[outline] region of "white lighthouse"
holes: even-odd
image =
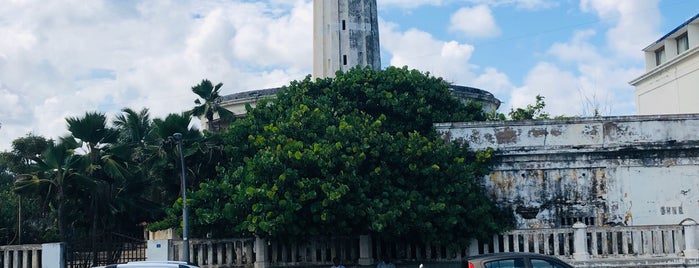
[[[380,56],[378,22],[376,0],[314,0],[314,65],[313,78],[334,77],[336,71],[346,71],[358,65],[363,67],[368,66],[376,70],[381,69]]]

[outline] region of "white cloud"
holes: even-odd
[[[581,0],[580,5],[581,11],[593,13],[598,16],[603,24],[611,25],[605,33],[606,41],[604,46],[596,45],[593,41],[597,31],[590,29],[575,31],[570,40],[558,42],[551,45],[544,55],[552,58],[539,62],[527,75],[523,85],[512,92],[508,107],[523,107],[534,102],[536,94],[544,96],[547,106],[546,110],[553,115],[576,115],[591,116],[597,111],[603,115],[618,114],[633,114],[635,105],[634,88],[627,83],[643,73],[643,55],[640,50],[660,36],[657,32],[659,21],[658,0],[641,1],[629,0],[614,1],[598,0]]]
[[[444,41],[435,39],[431,34],[417,29],[409,29],[404,32],[399,31],[397,25],[389,22],[380,21],[380,27],[382,47],[390,56],[389,65],[401,67],[406,66],[412,69],[417,69],[424,72],[428,72],[432,75],[443,78],[447,81],[459,85],[470,86],[489,91],[498,97],[502,94],[506,96],[513,87],[506,75],[493,67],[482,68],[469,62],[474,52],[474,46],[454,41]]]
[[[659,0],[649,0],[645,1],[629,0],[607,1],[609,0],[581,0],[580,7],[583,11],[596,13],[603,21],[609,21],[615,23],[615,26],[606,33],[608,46],[618,55],[630,58],[638,59],[642,58],[641,49],[657,39],[660,35],[657,31],[660,23],[660,15],[658,7]]]
[[[231,49],[239,59],[251,62],[257,62],[263,65],[283,65],[295,68],[311,68],[312,62],[312,44],[308,40],[313,40],[312,25],[313,21],[312,2],[299,2],[291,11],[289,15],[279,18],[272,18],[261,16],[248,20],[235,22],[233,26],[237,29],[238,33],[231,43]]]
[[[3,87],[0,82],[0,99],[3,100],[3,104],[0,107],[0,117],[3,120],[0,120],[0,124],[6,125],[8,124],[18,123],[15,121],[21,121],[21,118],[28,113],[27,107],[21,106],[21,98],[18,94],[11,92],[7,89]]]
[[[493,94],[497,96],[502,95],[508,92],[513,89],[513,86],[509,80],[508,76],[505,74],[492,67],[487,67],[482,74],[478,75],[473,82],[472,86],[488,91]]]
[[[13,42],[0,42],[0,100],[4,101],[0,111],[0,150],[7,149],[11,141],[31,131],[51,138],[66,133],[65,118],[96,110],[113,113],[125,107],[150,109],[155,118],[192,107],[195,97],[189,89],[204,78],[224,83],[223,94],[283,85],[294,79],[300,79],[310,72],[312,63],[312,0],[227,1],[219,0],[188,2],[167,0],[159,1],[56,0],[52,1],[27,0],[3,2],[0,6],[0,36]],[[585,100],[590,99],[612,110],[611,114],[628,113],[634,106],[633,88],[626,83],[643,72],[642,48],[659,37],[658,0],[637,1],[582,0],[578,3],[542,0],[379,0],[379,8],[402,9],[399,13],[420,7],[452,5],[446,10],[453,10],[451,32],[473,37],[493,37],[507,21],[498,17],[500,9],[514,9],[520,13],[563,5],[562,13],[574,6],[599,17],[601,22],[573,33],[569,40],[547,43],[536,41],[526,51],[540,58],[522,81],[511,81],[507,76],[518,77],[516,73],[506,74],[494,67],[476,65],[471,57],[478,51],[473,45],[459,41],[458,36],[437,36],[420,29],[401,29],[394,23],[380,22],[382,52],[388,64],[419,69],[458,84],[477,87],[492,92],[504,101],[503,110],[532,104],[537,93],[545,96],[549,113],[572,115],[585,113]],[[598,45],[599,36],[605,36],[606,43]],[[444,30],[450,25],[430,25]],[[494,56],[492,66],[502,63]]]
[[[622,111],[633,111],[635,101],[633,88],[626,83],[643,71],[629,62],[634,62],[612,52],[608,52],[593,45],[590,40],[596,33],[592,30],[582,30],[574,33],[572,38],[566,42],[556,42],[548,49],[547,54],[553,56],[553,61],[540,62],[529,72],[523,86],[512,92],[511,103],[512,107],[524,107],[528,104],[533,104],[537,94],[545,97],[547,108],[551,115],[584,116],[591,116],[596,112],[602,115],[618,114]]]
[[[581,103],[574,98],[579,87],[578,80],[574,74],[560,69],[554,64],[547,62],[541,62],[534,67],[527,75],[523,86],[512,91],[509,102],[501,106],[501,110],[508,111],[513,108],[521,108],[525,107],[529,104],[534,104],[537,95],[545,97],[546,106],[544,110],[553,116],[560,115],[575,115],[582,107]]]
[[[78,116],[88,111],[100,111],[111,115],[125,107],[140,109],[147,106],[154,117],[162,117],[169,113],[178,113],[192,106],[195,96],[189,89],[204,79],[224,83],[223,94],[284,85],[294,79],[301,79],[310,72],[312,61],[312,0],[258,2],[220,1],[187,2],[175,1],[92,1],[63,0],[59,1],[24,1],[4,3],[0,9],[0,35],[14,42],[0,42],[0,97],[8,106],[0,107],[0,141],[0,150],[7,150],[11,141],[30,132],[52,138],[66,134],[65,117]]]
[[[464,7],[455,12],[451,17],[450,21],[451,23],[450,30],[459,32],[469,37],[494,37],[500,35],[500,30],[496,23],[495,19],[489,7],[485,5],[480,5],[473,7]]]
[[[600,56],[597,51],[597,48],[589,42],[589,39],[595,35],[595,30],[584,30],[575,32],[572,38],[569,42],[555,42],[547,52],[564,61],[571,61],[576,62],[580,61],[585,62],[596,61],[600,60]]]
[[[433,75],[441,77],[448,81],[460,84],[470,82],[474,76],[470,69],[475,68],[468,63],[474,49],[473,46],[452,41],[447,42],[434,39],[432,35],[426,32],[415,29],[410,29],[404,32],[399,32],[395,24],[381,22],[380,25],[382,47],[389,53],[391,58],[389,65],[396,66],[407,66],[412,69],[417,69],[423,71],[428,71]]]

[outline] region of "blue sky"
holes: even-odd
[[[9,150],[11,141],[30,132],[52,138],[66,134],[65,117],[81,115],[88,111],[100,111],[112,116],[125,106],[135,109],[149,108],[154,118],[191,109],[195,97],[189,89],[204,79],[224,83],[223,94],[287,85],[289,81],[303,78],[312,71],[312,0],[279,0],[257,1],[211,0],[194,1],[176,0],[141,1],[131,0],[0,0],[0,101],[0,150]],[[383,65],[405,66],[429,72],[457,84],[477,87],[491,92],[502,101],[501,112],[533,103],[536,95],[544,95],[548,112],[553,115],[587,116],[596,108],[604,115],[630,115],[635,113],[634,89],[627,82],[643,74],[644,67],[642,49],[699,12],[699,1],[693,0],[489,0],[378,0]]]

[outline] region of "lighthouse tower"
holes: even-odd
[[[380,58],[379,37],[376,0],[314,0],[314,63],[313,78],[319,78],[334,77],[336,71],[346,71],[356,66],[369,66],[378,71],[381,67]]]

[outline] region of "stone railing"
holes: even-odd
[[[253,263],[255,259],[253,253],[253,249],[254,239],[189,239],[190,249],[190,261],[199,264],[203,267],[209,267],[213,268],[222,267],[241,267]],[[172,242],[172,260],[183,260],[182,240]]]
[[[538,229],[516,230],[499,235],[495,235],[489,240],[473,240],[468,249],[468,255],[472,256],[481,254],[505,252],[533,252],[567,258],[571,258],[573,253],[574,230],[570,228],[561,228],[557,229]]]
[[[603,227],[587,228],[586,233],[587,239],[586,243],[587,251],[591,258],[610,258],[628,256],[663,257],[677,257],[683,255],[687,238],[683,231],[683,226],[678,225],[676,226],[642,226],[633,228],[629,227]]]
[[[588,227],[578,222],[571,228],[517,230],[494,236],[486,241],[473,241],[467,248],[457,249],[428,245],[392,243],[367,235],[354,238],[335,238],[315,239],[301,243],[281,243],[260,239],[190,239],[190,261],[203,268],[242,267],[266,268],[271,267],[325,267],[331,265],[331,259],[339,257],[347,267],[375,265],[380,256],[391,257],[399,267],[412,267],[423,262],[428,267],[459,267],[468,256],[488,253],[507,252],[533,252],[556,256],[578,267],[699,267],[699,250],[697,246],[699,232],[697,223],[691,219],[679,225],[612,227]],[[64,268],[65,251],[62,243],[36,245],[0,246],[0,268]],[[148,240],[147,260],[183,260],[182,240]]]
[[[590,227],[577,223],[574,228],[517,230],[494,236],[490,241],[474,241],[469,248],[469,255],[500,252],[532,252],[556,256],[561,258],[576,259],[601,259],[627,256],[666,257],[676,257],[682,255],[686,244],[686,240],[692,240],[684,232],[685,228],[681,225],[644,226]],[[583,236],[576,241],[576,233]]]
[[[37,268],[41,267],[41,258],[42,244],[33,244],[31,245],[22,245],[0,246],[0,267],[7,268]]]
[[[427,245],[390,243],[375,237],[363,236],[355,238],[337,238],[317,239],[301,243],[285,244],[262,239],[214,240],[190,240],[190,260],[204,267],[240,267],[254,264],[255,268],[286,266],[329,266],[333,257],[339,257],[347,267],[367,265],[373,265],[382,254],[391,257],[399,266],[411,266],[416,263],[442,264],[463,262],[467,257],[480,254],[503,252],[532,252],[555,256],[582,267],[595,267],[601,265],[607,267],[630,267],[612,261],[621,259],[643,261],[645,266],[683,267],[699,267],[699,252],[697,248],[697,223],[689,220],[680,225],[647,226],[589,227],[579,223],[570,228],[517,230],[494,236],[486,241],[474,241],[465,249],[456,249]],[[171,252],[164,256],[172,256],[177,260],[181,260],[181,241],[173,241]]]

